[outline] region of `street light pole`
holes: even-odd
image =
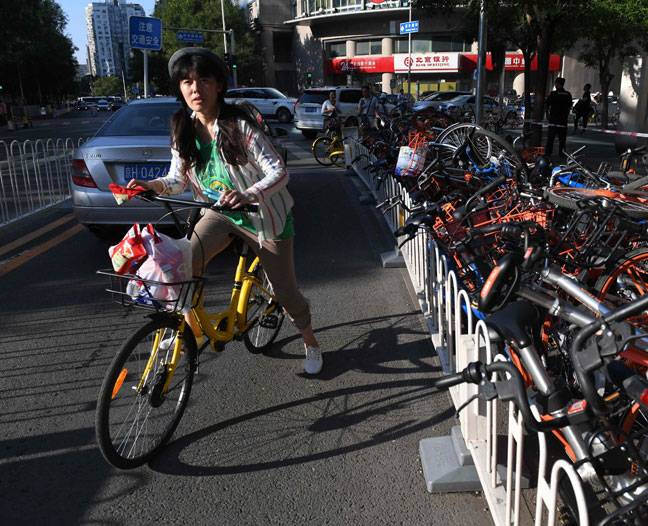
[[[144,76],[143,80],[144,88],[144,98],[148,98],[148,51],[145,49],[142,50],[143,54]]]

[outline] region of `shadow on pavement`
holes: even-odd
[[[94,428],[79,429],[0,441],[0,462],[2,473],[0,480],[0,512],[3,524],[97,524],[110,525],[124,523],[106,516],[92,520],[83,517],[91,507],[99,503],[118,502],[145,482],[146,475],[142,473],[120,474],[123,484],[118,492],[101,496],[101,490],[110,475],[111,469],[103,460],[99,452],[94,446]]]
[[[450,407],[436,414],[429,401],[435,391],[426,378],[413,380],[386,382],[334,390],[255,411],[211,425],[175,440],[149,465],[154,471],[167,474],[198,477],[243,473],[275,469],[344,455],[398,439],[441,423],[453,415],[455,411]]]
[[[434,366],[429,363],[432,346],[421,345],[421,339],[427,339],[428,334],[419,324],[420,312],[412,312],[380,316],[320,327],[314,330],[319,339],[326,333],[342,329],[356,328],[365,329],[355,333],[342,345],[334,349],[324,347],[325,368],[315,379],[321,381],[332,380],[350,371],[372,374],[401,374],[430,373],[440,371],[440,367]],[[302,354],[291,354],[283,350],[288,344],[300,339],[300,335],[294,335],[278,341],[267,355],[272,358],[294,360],[303,358]],[[388,362],[401,364],[405,362],[410,366],[388,366]],[[408,341],[402,341],[409,336]]]

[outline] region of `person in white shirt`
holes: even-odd
[[[337,128],[337,122],[336,93],[333,89],[329,93],[329,97],[322,105],[321,109],[321,113],[324,117],[324,128],[328,134],[329,131],[335,131]]]

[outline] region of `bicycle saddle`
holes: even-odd
[[[489,328],[494,330],[507,340],[514,341],[519,348],[525,347],[533,342],[533,334],[537,334],[542,321],[539,313],[535,306],[527,302],[521,301],[514,301],[495,313],[488,316],[485,322]]]

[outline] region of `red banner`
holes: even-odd
[[[353,72],[368,73],[377,73],[394,72],[394,60],[393,56],[370,56],[364,56],[349,58],[335,58],[330,61],[330,69],[333,73],[344,74]]]
[[[524,71],[524,57],[522,53],[506,53],[505,66],[505,71]],[[464,71],[472,71],[477,67],[478,55],[474,54],[462,53],[461,68]],[[561,57],[556,54],[551,54],[549,58],[549,71],[553,72],[560,71],[561,67]],[[493,67],[491,54],[487,52],[486,61],[487,70],[492,71]],[[536,72],[538,62],[537,55],[532,59],[531,66],[531,70]]]

